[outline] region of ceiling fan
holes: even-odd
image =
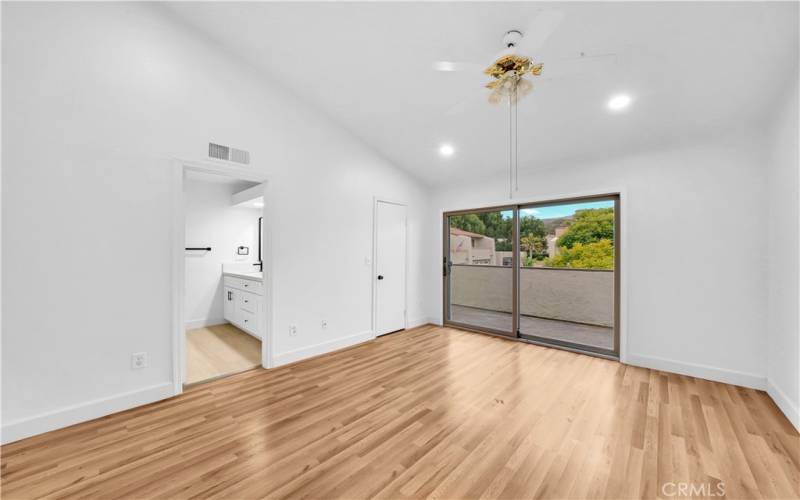
[[[492,62],[487,68],[484,64],[472,62],[461,62],[442,60],[433,62],[433,70],[444,72],[460,72],[477,74],[482,70],[483,74],[491,78],[484,86],[492,91],[488,95],[489,102],[495,104],[510,100],[512,104],[526,95],[534,88],[530,76],[543,76],[544,81],[590,72],[615,61],[616,53],[599,53],[589,54],[581,52],[569,58],[544,62],[534,62],[531,54],[539,53],[547,40],[558,28],[565,16],[561,10],[543,10],[538,13],[524,30],[513,29],[506,32],[502,39],[503,49],[493,57]],[[446,114],[460,107],[465,103],[461,103]]]
[[[494,57],[492,63],[482,71],[490,80],[484,86],[491,91],[487,97],[491,104],[508,103],[508,153],[509,175],[509,198],[513,198],[514,191],[519,189],[518,174],[518,121],[517,104],[519,99],[531,92],[533,85],[529,78],[542,76],[544,64],[540,62],[535,62],[529,54],[537,53],[563,20],[564,13],[557,10],[545,10],[536,15],[524,31],[513,29],[506,32],[503,38],[503,49]],[[438,71],[476,71],[477,64],[472,63],[462,63],[450,61],[436,61],[433,66]]]

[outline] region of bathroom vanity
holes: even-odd
[[[261,339],[264,325],[264,291],[262,273],[258,272],[223,272],[224,290],[223,301],[224,305],[223,310],[224,319],[256,338]]]

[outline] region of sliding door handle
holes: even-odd
[[[377,278],[379,280],[383,280],[384,278],[384,276],[382,275],[378,275]]]

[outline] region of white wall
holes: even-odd
[[[622,280],[627,285],[627,316],[623,318],[627,331],[627,362],[749,386],[764,388],[766,372],[766,203],[765,147],[762,139],[746,133],[699,145],[686,145],[656,152],[584,164],[560,164],[520,178],[518,201],[546,200],[573,194],[607,193],[620,189],[626,190],[621,205],[623,244]],[[508,202],[506,177],[498,176],[444,189],[435,196],[435,205],[439,210],[460,209]]]
[[[231,196],[242,189],[234,185],[210,182],[188,178],[184,184],[185,217],[186,221],[185,233],[186,247],[211,247],[213,251],[187,251],[185,259],[185,307],[186,327],[191,328],[224,323],[223,306],[222,264],[233,262],[256,262],[258,247],[258,219],[263,214],[261,209],[231,206]],[[241,256],[236,253],[239,246],[249,246],[249,255]],[[253,267],[251,271],[257,271],[258,267]]]
[[[768,182],[768,269],[769,283],[768,306],[768,392],[796,427],[800,429],[800,331],[800,294],[797,287],[800,277],[800,247],[799,243],[800,221],[800,204],[798,200],[800,185],[798,147],[798,86],[796,80],[780,101],[774,124],[769,132],[772,139],[770,146],[772,154],[767,164]]]
[[[429,292],[422,277],[432,261],[426,190],[331,121],[197,36],[163,16],[160,7],[141,3],[4,3],[2,21],[2,165],[2,303],[2,439],[7,441],[172,395],[170,156],[204,159],[209,140],[250,150],[253,168],[269,173],[272,188],[274,280],[277,361],[301,357],[366,339],[371,329],[371,268],[373,195],[409,202],[409,241],[408,314],[412,323],[425,320]],[[149,367],[131,371],[130,355],[141,350],[149,354]],[[287,337],[290,323],[298,324],[298,336]],[[319,326],[323,317],[330,322],[326,331]]]

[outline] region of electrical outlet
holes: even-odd
[[[328,321],[325,319],[323,319],[321,323],[321,327],[324,329],[326,329],[328,325]]]
[[[147,352],[140,352],[138,353],[133,353],[131,356],[131,369],[142,369],[147,367]]]
[[[297,329],[296,325],[290,325],[289,328],[289,335],[292,336],[296,336],[297,334]]]

